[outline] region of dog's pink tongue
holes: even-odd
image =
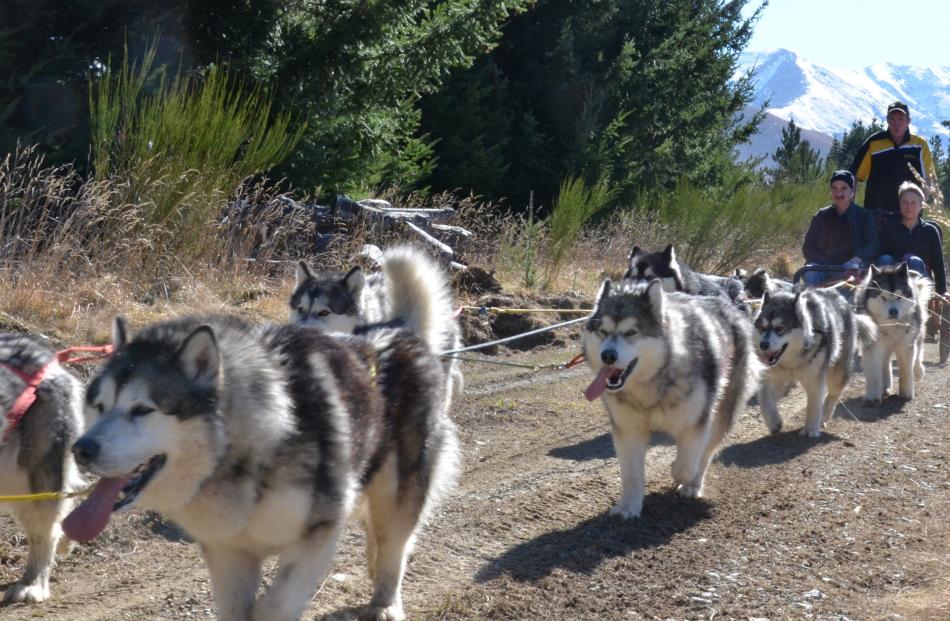
[[[62,527],[67,536],[76,541],[83,542],[91,540],[100,534],[106,526],[113,511],[113,507],[120,492],[127,483],[131,477],[100,479],[89,496],[66,517],[62,523]]]
[[[613,370],[611,367],[605,366],[599,370],[597,375],[595,378],[585,391],[585,398],[589,401],[593,401],[599,398],[607,389],[607,378]]]

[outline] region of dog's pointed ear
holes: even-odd
[[[302,260],[298,262],[296,270],[296,277],[295,288],[298,287],[307,280],[314,277],[314,273],[310,267],[305,261]]]
[[[660,279],[654,278],[650,282],[647,288],[647,294],[655,315],[660,316],[662,313],[663,307],[664,293],[662,283]]]
[[[667,261],[671,263],[675,262],[676,258],[673,244],[669,244],[664,250],[662,254],[663,258]]]
[[[908,275],[909,267],[906,262],[903,261],[898,264],[896,271],[898,275],[902,278],[906,278]]]
[[[343,284],[353,297],[358,297],[362,290],[365,283],[365,279],[363,271],[360,266],[355,266],[343,277]]]
[[[806,302],[803,296],[803,292],[799,291],[795,295],[793,302],[796,313],[803,326],[807,321]]]
[[[628,262],[632,262],[634,258],[641,254],[641,249],[638,245],[634,245],[628,257]]]
[[[111,334],[113,347],[117,349],[124,346],[129,341],[128,337],[129,331],[126,319],[121,316],[117,316],[113,319]]]
[[[768,276],[767,272],[765,268],[760,266],[761,267],[758,267],[753,271],[752,276],[754,276],[763,275]]]
[[[178,353],[178,360],[186,377],[194,381],[205,384],[214,384],[218,377],[220,362],[219,349],[212,328],[207,325],[202,325],[193,331],[183,343]]]
[[[763,296],[761,302],[760,308],[765,306],[769,301],[770,295],[768,290],[763,291]]]
[[[736,268],[733,275],[736,278],[741,280],[747,277],[748,276],[748,272],[742,268]]]
[[[812,337],[812,325],[807,310],[807,301],[802,291],[795,293],[794,302],[795,313],[804,334],[805,344],[806,348],[811,347],[813,342]]]
[[[608,295],[612,286],[612,281],[608,278],[603,281],[597,294],[595,298],[595,308],[599,308],[601,304],[603,299]]]

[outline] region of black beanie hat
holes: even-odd
[[[850,171],[846,170],[838,170],[833,172],[830,180],[829,184],[833,183],[836,181],[843,181],[847,183],[852,190],[854,190],[855,182],[854,176]]]

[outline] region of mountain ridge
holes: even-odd
[[[910,106],[912,132],[928,138],[936,134],[948,136],[950,131],[941,125],[941,120],[950,119],[950,66],[934,67],[899,65],[888,63],[870,65],[861,70],[837,69],[815,63],[787,49],[780,48],[772,50],[748,51],[740,55],[737,77],[754,68],[754,91],[750,106],[757,109],[769,102],[767,112],[787,122],[791,118],[802,128],[814,130],[838,138],[858,119],[868,124],[874,117],[883,122],[887,105],[894,100],[904,101]]]

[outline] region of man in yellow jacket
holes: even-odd
[[[874,133],[863,144],[849,168],[859,182],[867,182],[863,204],[867,210],[890,212],[899,218],[900,208],[898,189],[904,181],[917,183],[909,167],[913,167],[926,183],[936,178],[931,152],[925,139],[910,133],[909,127],[911,119],[908,106],[900,101],[896,101],[887,107],[887,129]]]

